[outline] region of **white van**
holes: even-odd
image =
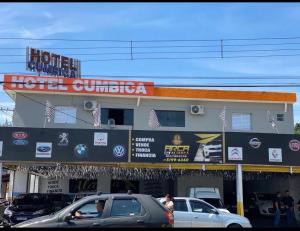
[[[196,187],[194,188],[190,188],[187,196],[196,198],[201,199],[212,205],[220,210],[224,211],[222,212],[226,212],[230,213],[225,207],[221,199],[220,193],[218,188],[200,187]]]

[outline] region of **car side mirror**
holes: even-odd
[[[67,222],[71,221],[72,219],[73,221],[73,217],[71,213],[68,214],[68,215],[64,217],[64,221]]]
[[[216,209],[212,209],[213,213],[215,214],[219,214],[218,210]]]

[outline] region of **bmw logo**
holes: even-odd
[[[125,154],[125,147],[122,145],[116,145],[115,147],[114,145],[113,151],[113,155],[118,158],[123,157]]]
[[[88,147],[84,144],[79,144],[75,146],[74,151],[75,155],[79,157],[86,157],[88,153]]]

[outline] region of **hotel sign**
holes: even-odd
[[[26,69],[31,71],[41,73],[52,76],[60,76],[70,78],[81,78],[81,64],[79,60],[49,52],[38,49],[32,48],[27,47],[26,52]]]
[[[150,96],[154,94],[154,86],[153,82],[128,81],[112,80],[86,79],[82,79],[50,77],[19,75],[4,75],[4,89],[10,91],[8,90],[25,91],[33,92],[54,93],[59,93],[80,94],[103,95],[101,94],[112,95],[129,95],[146,96]]]

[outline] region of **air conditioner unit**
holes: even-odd
[[[84,100],[84,110],[89,111],[90,111],[94,110],[97,106],[97,101],[90,100],[86,100],[85,102]]]
[[[204,106],[202,105],[191,105],[190,108],[190,113],[194,115],[203,115],[204,113]]]

